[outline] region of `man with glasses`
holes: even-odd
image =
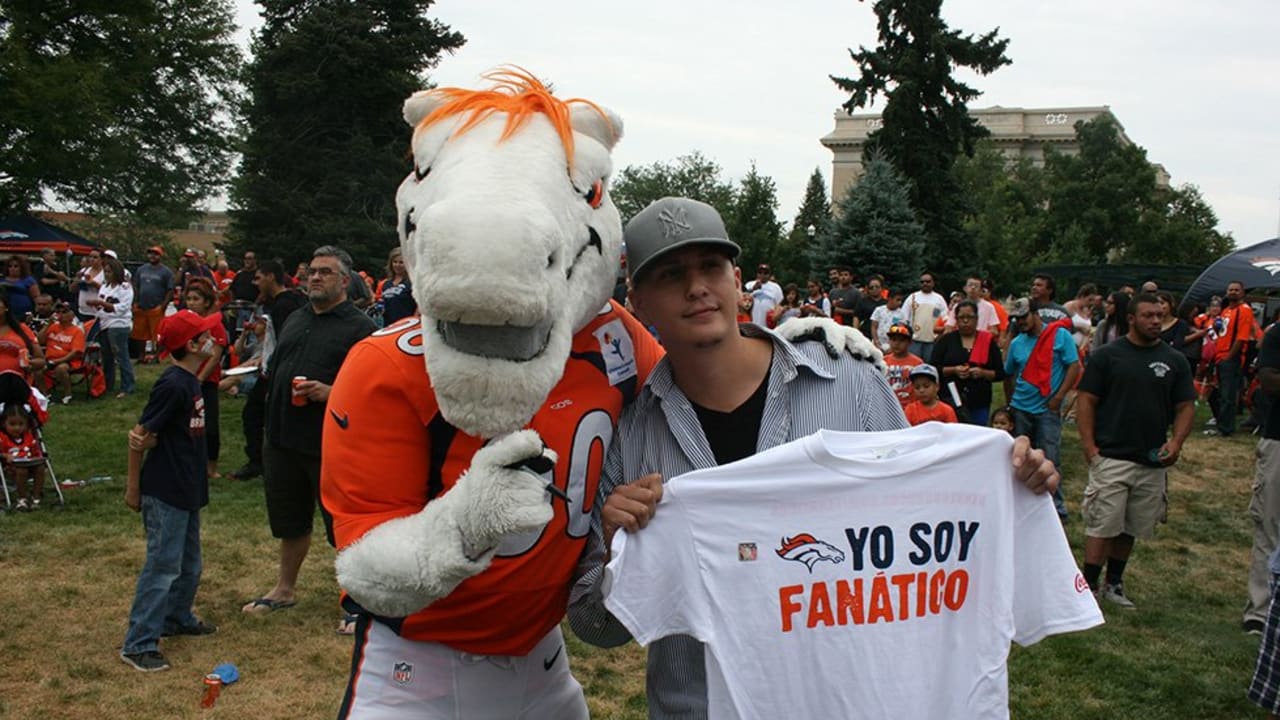
[[[336,246],[322,246],[314,251],[307,275],[308,304],[292,313],[278,333],[267,376],[266,439],[263,451],[265,495],[271,534],[282,542],[277,583],[267,593],[246,603],[241,610],[253,614],[264,614],[294,606],[297,577],[310,546],[314,513],[319,497],[321,435],[326,404],[333,382],[351,346],[375,330],[374,322],[351,303],[346,292],[350,283],[360,281],[352,275],[350,255]],[[320,507],[328,541],[333,544],[332,518]]]
[[[971,276],[966,279],[964,290],[967,299],[973,302],[977,307],[977,329],[998,335],[1000,323],[999,317],[993,305],[983,297],[983,282],[981,278],[975,276]],[[956,328],[955,310],[951,312],[946,322],[946,329],[951,330]]]
[[[913,337],[910,349],[911,354],[924,358],[931,358],[932,349],[936,336],[936,323],[945,316],[948,310],[947,300],[941,293],[935,292],[936,277],[930,272],[926,271],[920,275],[920,289],[908,296],[904,304],[912,329]]]
[[[873,274],[868,276],[857,308],[858,328],[867,337],[872,337],[871,326],[871,318],[877,308],[885,304],[887,299],[887,294],[883,288],[884,282],[883,275]]]

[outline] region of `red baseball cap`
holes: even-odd
[[[184,346],[194,338],[218,325],[222,320],[221,315],[216,313],[208,316],[201,316],[190,310],[181,310],[174,314],[166,317],[161,321],[158,331],[158,340],[165,349],[170,352]]]

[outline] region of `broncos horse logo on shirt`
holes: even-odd
[[[802,533],[789,538],[785,537],[781,538],[781,547],[776,550],[777,555],[783,559],[803,563],[812,572],[814,565],[820,561],[829,561],[835,564],[842,563],[845,558],[844,554],[839,548],[818,539],[807,533]]]

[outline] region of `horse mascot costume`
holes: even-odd
[[[607,109],[582,99],[560,100],[527,72],[507,70],[488,75],[495,87],[479,91],[450,88],[419,92],[405,101],[404,118],[413,129],[413,170],[397,191],[398,236],[421,315],[385,328],[352,349],[335,383],[324,431],[322,501],[334,518],[338,577],[347,610],[359,615],[352,669],[341,717],[472,717],[585,718],[587,712],[581,689],[570,673],[559,627],[579,566],[601,542],[590,526],[601,466],[621,412],[663,353],[647,331],[610,297],[622,251],[622,223],[607,191],[612,149],[622,135],[622,121]],[[881,364],[879,353],[860,334],[830,325],[823,339],[832,352],[848,351]],[[800,322],[792,335],[813,329]]]

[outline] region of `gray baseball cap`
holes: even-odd
[[[715,245],[725,250],[732,260],[740,254],[740,247],[730,239],[720,216],[711,205],[687,198],[666,197],[653,202],[631,219],[623,230],[629,276],[634,279],[655,260],[668,252],[694,244]]]
[[[1008,316],[1012,319],[1019,319],[1030,314],[1032,310],[1030,300],[1026,296],[1015,300],[1008,310]]]

